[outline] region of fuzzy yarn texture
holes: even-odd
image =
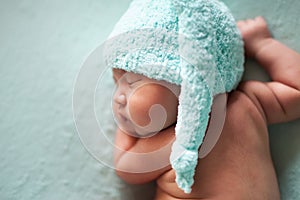
[[[171,164],[176,173],[176,184],[186,193],[190,193],[194,182],[193,178],[198,161],[198,151],[205,135],[214,96],[221,93],[229,92],[237,86],[243,74],[244,53],[242,40],[234,19],[232,15],[224,3],[216,0],[134,0],[129,8],[116,25],[110,36],[105,53],[106,62],[109,67],[122,69],[129,72],[138,73],[157,80],[164,80],[181,86],[178,111],[177,122],[175,130],[176,138],[173,144],[170,159]]]

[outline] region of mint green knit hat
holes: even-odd
[[[203,141],[208,124],[213,98],[217,94],[229,92],[235,88],[240,81],[243,71],[244,56],[243,43],[235,21],[231,13],[223,3],[216,0],[133,0],[129,8],[116,25],[109,38],[111,39],[106,45],[105,55],[106,63],[109,67],[121,69],[130,72],[141,74],[153,79],[166,81],[181,86],[176,129],[175,127],[176,138],[173,144],[170,160],[172,167],[176,173],[176,181],[178,185],[184,192],[189,193],[194,181],[193,177],[198,160],[198,150]]]

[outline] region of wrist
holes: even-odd
[[[271,47],[275,40],[271,37],[267,37],[267,38],[260,39],[256,44],[253,50],[253,52],[252,56],[254,59],[259,61],[261,57],[261,55],[264,55],[266,50],[266,49],[270,49],[273,47]]]

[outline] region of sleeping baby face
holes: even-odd
[[[113,69],[113,76],[116,86],[113,101],[113,109],[115,118],[120,129],[129,134],[136,137],[147,137],[151,136],[175,123],[177,118],[178,97],[180,91],[180,87],[164,81],[158,81],[139,74],[137,74],[118,69]]]

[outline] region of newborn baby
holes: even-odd
[[[272,162],[269,149],[267,125],[273,123],[286,122],[300,117],[300,70],[299,66],[300,60],[300,55],[282,44],[271,37],[264,18],[259,17],[253,20],[240,21],[238,25],[242,33],[245,44],[246,54],[250,57],[256,59],[269,74],[273,81],[264,83],[255,81],[248,81],[241,83],[239,87],[228,95],[227,110],[225,124],[218,142],[211,152],[203,159],[199,160],[194,177],[195,181],[191,193],[187,194],[180,189],[175,182],[175,172],[170,165],[149,172],[137,169],[143,165],[134,154],[154,152],[165,146],[169,146],[169,154],[171,149],[169,144],[174,141],[178,99],[177,94],[180,88],[175,86],[174,92],[158,81],[152,80],[142,75],[131,73],[118,69],[113,70],[114,79],[117,85],[114,101],[114,110],[121,127],[117,130],[115,142],[116,147],[115,156],[115,165],[119,176],[128,183],[138,184],[156,180],[157,186],[156,199],[271,199],[280,199],[279,191],[274,168]],[[157,130],[151,128],[150,136],[141,131],[134,125],[144,126],[152,122],[148,114],[149,109],[156,104],[162,105],[165,109],[166,117],[165,125]],[[168,160],[168,155],[160,154],[148,163]]]
[[[138,164],[134,169],[123,161],[120,170],[126,172],[153,173],[151,172],[163,169],[170,164],[176,175],[176,184],[186,193],[190,193],[199,157],[204,157],[216,142],[221,130],[216,130],[205,136],[207,130],[221,129],[225,118],[226,93],[230,92],[238,85],[243,73],[244,54],[243,43],[234,19],[225,5],[217,0],[196,0],[192,1],[182,0],[134,0],[115,27],[105,47],[106,65],[114,69],[114,77],[118,86],[115,99],[114,111],[120,131],[132,137],[138,137],[137,143],[141,143],[159,139],[160,143],[153,143],[149,149],[141,145],[140,153],[124,153],[127,159],[131,154],[129,161],[139,160]],[[214,120],[214,112],[212,112],[214,99],[223,111],[217,113],[224,118]],[[209,128],[209,122],[220,121]],[[175,125],[175,136],[169,137],[172,131]],[[157,151],[157,144],[161,147]],[[123,156],[121,160],[126,160]],[[141,151],[146,150],[150,152]]]

